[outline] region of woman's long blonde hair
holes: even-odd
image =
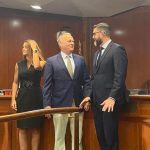
[[[40,60],[45,61],[45,59],[44,59],[42,51],[35,40],[29,39],[25,40],[25,42],[27,42],[31,48],[31,41],[34,41],[36,43],[37,47],[35,48],[37,48]]]

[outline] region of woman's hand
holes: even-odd
[[[38,45],[34,40],[30,40],[30,44],[31,48],[33,51],[34,52],[36,50],[38,50]]]
[[[12,100],[11,103],[11,108],[16,111],[17,109],[16,100]]]

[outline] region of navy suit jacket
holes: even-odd
[[[124,103],[127,98],[126,91],[125,82],[127,71],[127,66],[128,62],[126,53],[125,49],[121,46],[111,41],[105,50],[103,54],[100,58],[100,60],[98,65],[96,68],[96,61],[98,53],[98,50],[95,54],[93,62],[93,70],[92,83],[93,101],[99,104],[103,101],[109,97],[111,97],[113,98],[120,104]]]
[[[67,107],[72,106],[73,100],[75,101],[76,106],[78,106],[83,98],[83,97],[90,96],[90,87],[89,82],[90,80],[86,65],[84,60],[83,57],[80,56],[76,54],[72,54],[75,65],[75,68],[74,75],[73,79],[71,78],[63,60],[63,59],[60,52],[59,54],[56,55],[48,58],[45,66],[44,73],[44,77],[43,96],[43,103],[44,107],[48,106],[55,107]]]

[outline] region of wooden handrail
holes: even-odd
[[[47,109],[42,109],[30,111],[19,113],[12,114],[8,115],[0,116],[0,122],[2,122],[14,120],[23,119],[32,117],[39,116],[46,114],[57,113],[69,113],[74,112],[78,112],[81,110],[77,107],[63,107],[59,108],[55,108]]]
[[[125,120],[123,119],[128,120],[134,120],[134,122],[137,121],[138,122],[142,122],[140,121],[150,124],[150,114],[143,115],[139,114],[122,114],[120,118],[121,120]]]
[[[135,100],[136,101],[137,100],[143,101],[147,100],[145,101],[150,101],[150,95],[131,95],[129,96],[131,100]]]

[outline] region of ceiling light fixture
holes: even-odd
[[[42,9],[41,6],[37,5],[31,5],[32,8],[38,10]]]

